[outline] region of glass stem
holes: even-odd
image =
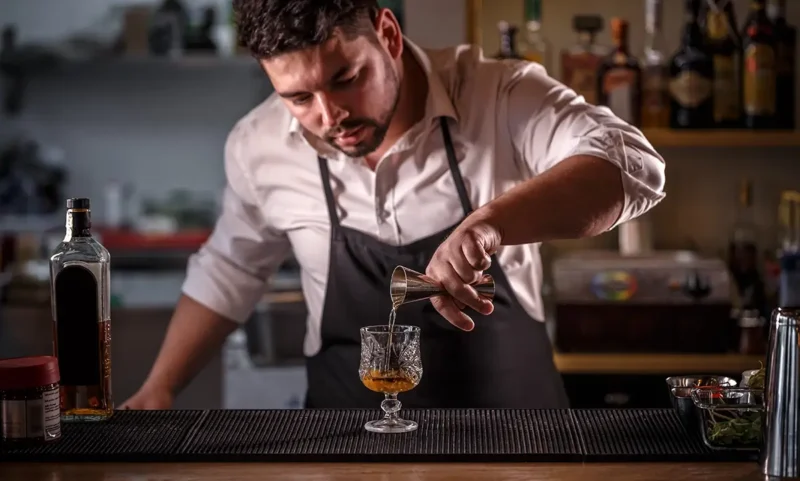
[[[381,403],[381,409],[386,413],[384,418],[386,421],[395,422],[399,419],[397,414],[401,408],[401,402],[397,398],[397,393],[386,393],[385,398]]]

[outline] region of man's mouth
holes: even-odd
[[[351,146],[357,144],[360,140],[362,135],[365,130],[365,126],[361,125],[353,129],[348,130],[343,132],[339,135],[335,137],[338,143],[343,146]]]

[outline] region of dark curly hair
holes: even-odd
[[[240,43],[249,49],[256,58],[265,59],[319,45],[330,39],[335,29],[339,28],[349,39],[362,34],[374,34],[373,23],[377,16],[379,8],[377,0],[233,0],[233,7]]]

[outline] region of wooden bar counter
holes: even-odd
[[[69,480],[92,481],[111,480],[115,481],[172,480],[208,481],[213,480],[240,481],[274,480],[291,481],[464,481],[480,480],[501,481],[659,481],[698,480],[719,481],[749,481],[763,478],[756,463],[545,463],[510,464],[499,463],[485,464],[405,464],[362,463],[356,464],[321,463],[132,463],[27,464],[5,463],[0,465],[0,478],[4,481],[65,481]]]

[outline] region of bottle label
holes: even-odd
[[[739,74],[736,65],[736,57],[732,55],[716,55],[713,57],[714,77],[714,118],[716,122],[729,121],[734,121],[740,118]]]
[[[709,99],[712,93],[712,82],[707,78],[694,71],[684,71],[670,81],[669,89],[672,97],[677,103],[686,108],[694,108],[700,105]]]
[[[44,431],[47,437],[53,438],[60,437],[61,433],[61,423],[60,418],[61,414],[60,405],[60,393],[58,388],[50,390],[43,393],[43,417],[44,415],[43,423]]]
[[[572,89],[579,95],[583,96],[587,103],[597,105],[596,81],[597,77],[597,72],[601,59],[591,54],[585,53],[583,54],[566,54],[562,56],[563,77],[566,85]]]
[[[658,65],[644,67],[642,83],[643,126],[648,127],[666,127],[668,118],[667,116],[669,107],[668,80],[668,71],[664,66]],[[657,122],[655,119],[664,119],[664,122]],[[644,119],[652,119],[652,122],[649,120],[646,123]],[[644,125],[644,123],[653,125]]]
[[[56,347],[62,386],[90,386],[100,384],[101,372],[100,331],[102,327],[100,311],[100,285],[94,274],[85,267],[77,265],[66,267],[56,274],[54,289],[54,304],[57,342]]]
[[[746,49],[744,55],[744,66],[745,70],[744,81],[744,107],[747,115],[761,115],[765,116],[774,115],[776,107],[776,101],[775,92],[776,88],[775,53],[769,45],[761,44],[751,44]]]
[[[634,123],[636,119],[634,111],[636,104],[633,97],[636,86],[636,74],[633,70],[619,68],[608,71],[603,80],[603,87],[607,100],[608,107],[622,120],[629,123]]]

